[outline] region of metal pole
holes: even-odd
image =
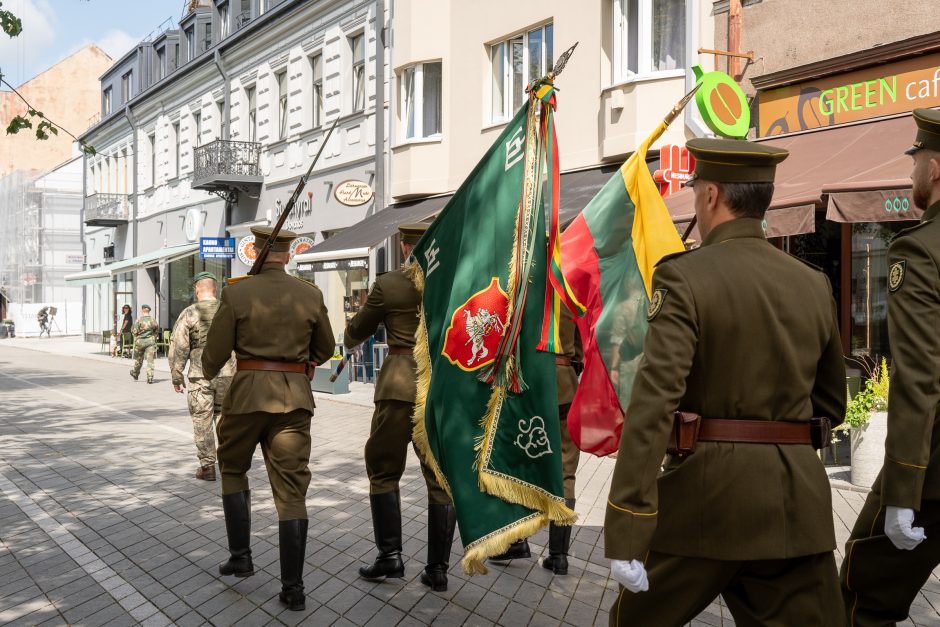
[[[385,207],[385,70],[385,0],[376,0],[376,14],[375,23],[376,27],[375,108],[375,170],[373,204],[374,211],[382,211]]]

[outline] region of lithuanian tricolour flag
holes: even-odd
[[[646,332],[653,271],[662,256],[683,250],[683,246],[646,163],[646,155],[650,145],[667,129],[664,121],[638,148],[562,235],[561,255],[564,274],[576,300],[585,306],[587,312],[578,321],[584,347],[584,371],[567,420],[573,440],[583,450],[602,457],[618,450],[623,422]]]

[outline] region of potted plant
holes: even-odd
[[[849,430],[851,450],[851,484],[862,487],[871,487],[883,465],[887,427],[887,412],[890,381],[886,359],[882,358],[880,368],[870,370],[868,379],[858,393],[848,401],[845,420],[838,430]]]

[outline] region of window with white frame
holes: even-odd
[[[226,38],[229,34],[229,9],[228,4],[219,5],[220,34],[220,40]]]
[[[612,0],[613,34],[613,82],[629,81],[632,77],[684,69],[686,50],[686,0]]]
[[[203,129],[202,126],[202,116],[201,111],[196,110],[192,115],[193,119],[194,135],[194,147],[200,145],[201,143]]]
[[[256,91],[255,85],[245,89],[247,116],[247,141],[252,142],[257,142],[257,114]]]
[[[150,187],[156,187],[157,179],[157,169],[156,165],[157,161],[157,157],[156,134],[148,134],[148,141],[150,149]]]
[[[525,88],[528,83],[541,77],[551,70],[553,62],[553,24],[546,24],[490,46],[491,79],[491,122],[500,122],[510,119],[523,104],[525,97]]]
[[[349,38],[350,47],[352,54],[352,84],[353,104],[352,111],[356,112],[364,110],[365,104],[365,38],[363,33]]]
[[[129,71],[122,76],[122,104],[127,103],[133,96],[133,71]]]
[[[319,127],[323,121],[323,87],[322,64],[322,54],[317,54],[310,57],[310,62],[312,82],[312,88],[311,119],[313,128]]]
[[[403,69],[400,78],[400,105],[402,125],[401,137],[406,140],[411,139],[439,137],[442,129],[442,107],[441,103],[442,81],[442,65],[440,61],[419,64]]]
[[[180,123],[177,121],[172,124],[172,139],[175,150],[174,161],[172,170],[173,174],[173,178],[178,178],[180,174],[180,167],[181,163],[182,143],[180,135]]]
[[[222,139],[224,135],[224,131],[225,121],[224,117],[225,105],[224,100],[216,101],[216,112],[218,135],[217,133],[216,139]]]
[[[287,71],[282,71],[275,75],[277,87],[278,101],[278,139],[285,139],[287,136],[288,122],[288,92]]]
[[[192,61],[196,56],[195,26],[192,26],[185,30],[185,35],[187,46],[187,62]]]
[[[103,116],[107,116],[111,114],[112,110],[112,87],[107,87],[103,92]]]

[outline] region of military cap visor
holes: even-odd
[[[281,230],[275,239],[270,249],[271,252],[288,252],[292,241],[298,237],[296,233],[285,230]],[[256,250],[260,252],[273,232],[273,227],[268,227],[260,226],[251,228],[251,232],[255,237],[254,245]]]
[[[741,140],[702,138],[695,138],[688,141],[686,146],[695,159],[695,170],[686,185],[693,186],[697,178],[722,183],[758,183],[762,182],[773,183],[775,176],[776,166],[790,155],[787,150],[774,146]]]
[[[430,225],[427,223],[413,223],[411,224],[404,224],[399,226],[398,229],[403,243],[411,245],[416,245]]]
[[[211,279],[216,282],[218,282],[218,279],[214,273],[208,271],[204,271],[196,274],[193,278],[193,285],[205,279]]]
[[[912,146],[904,152],[910,156],[914,154],[919,150],[924,149],[940,152],[940,111],[922,108],[914,109],[913,116],[917,129],[915,140]]]
[[[141,305],[141,310],[151,311],[151,307],[149,305],[145,304],[143,305]]]

